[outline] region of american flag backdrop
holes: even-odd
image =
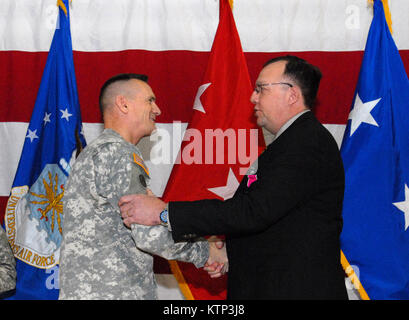
[[[148,1],[138,0],[71,0],[70,5],[70,18],[74,64],[84,133],[88,144],[103,130],[98,107],[99,89],[106,79],[118,73],[131,72],[147,74],[162,113],[157,119],[158,128],[169,131],[172,136],[175,122],[184,130],[191,118],[198,89],[202,84],[219,19],[219,1],[213,0]],[[314,113],[334,136],[340,146],[353,100],[370,24],[373,17],[373,7],[368,0],[310,0],[306,1],[288,0],[233,0],[233,13],[247,64],[251,82],[254,82],[264,62],[273,57],[289,53],[299,56],[320,67],[323,76]],[[1,0],[0,5],[0,219],[2,223],[7,202],[22,150],[51,42],[56,27],[58,11],[55,0]],[[394,39],[406,70],[409,71],[409,27],[407,16],[409,9],[409,0],[394,0],[389,3]],[[152,189],[155,194],[162,196],[172,169],[172,163],[154,164],[154,142],[145,137],[140,145],[152,177]],[[159,280],[171,272],[166,262],[158,259],[154,267]],[[165,283],[161,298],[184,298],[177,288],[167,288]],[[173,139],[172,160],[176,157],[179,138]]]

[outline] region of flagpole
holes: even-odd
[[[169,265],[172,272],[178,283],[180,289],[183,295],[186,299],[187,300],[195,300],[195,299],[184,277],[182,272],[179,267],[177,261],[171,260],[170,262],[169,260]]]

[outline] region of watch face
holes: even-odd
[[[168,212],[166,209],[162,211],[160,215],[160,219],[163,223],[167,223],[167,216]]]

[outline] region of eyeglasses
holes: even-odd
[[[294,87],[293,86],[291,83],[283,82],[276,82],[274,83],[269,83],[257,84],[254,90],[257,94],[261,93],[263,88],[268,86],[275,85],[286,85],[290,87]]]

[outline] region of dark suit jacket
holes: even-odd
[[[322,126],[310,111],[301,116],[274,141],[267,148],[259,157],[258,162],[257,180],[247,187],[247,176],[243,179],[233,198],[225,201],[215,200],[203,200],[191,202],[170,202],[169,207],[169,217],[175,241],[185,240],[199,236],[217,234],[225,234],[227,239],[227,249],[229,261],[228,286],[228,299],[347,299],[343,270],[340,264],[340,243],[339,239],[342,228],[342,207],[344,188],[344,172],[339,150],[335,141],[329,132]]]

